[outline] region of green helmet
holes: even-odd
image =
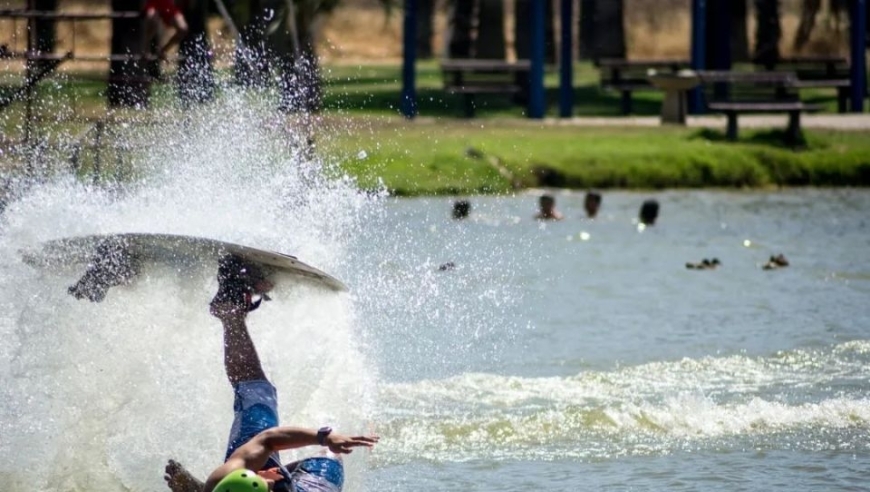
[[[225,476],[217,485],[214,489],[214,492],[265,492],[269,489],[265,480],[254,472],[247,469],[238,469]]]

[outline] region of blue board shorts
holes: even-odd
[[[278,426],[277,395],[275,387],[268,380],[251,380],[233,384],[234,396],[234,418],[229,437],[225,460],[239,447],[264,430]],[[291,489],[295,492],[340,492],[344,479],[343,464],[339,459],[324,456],[304,459],[291,471]],[[264,469],[280,466],[279,456],[276,452],[265,465]]]

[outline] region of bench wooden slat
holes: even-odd
[[[708,104],[709,109],[715,111],[757,112],[778,112],[801,111],[816,111],[822,108],[817,105],[813,105],[800,102],[780,102],[773,101],[769,102],[717,102]]]
[[[851,81],[847,79],[813,79],[805,80],[800,79],[790,84],[791,87],[800,88],[823,88],[827,87],[842,88],[851,86]]]
[[[645,60],[641,59],[637,60],[613,59],[601,59],[597,62],[598,68],[652,68],[687,67],[691,64],[690,60],[682,59],[659,59]]]
[[[446,88],[449,93],[460,94],[515,94],[520,92],[522,88],[518,86],[492,85],[488,86],[484,85],[471,85],[467,86],[451,86]]]
[[[648,82],[644,82],[634,81],[635,82],[619,83],[613,83],[601,84],[601,89],[608,89],[620,91],[634,91],[651,90],[656,88]]]
[[[473,117],[476,107],[474,95],[490,94],[514,96],[527,90],[518,79],[519,74],[530,71],[531,65],[530,60],[519,60],[515,62],[511,62],[504,60],[482,59],[443,59],[440,66],[443,77],[443,85],[446,92],[452,94],[461,94],[465,96],[465,116]]]
[[[462,73],[477,72],[506,73],[515,72],[529,71],[531,67],[530,60],[518,60],[515,62],[510,62],[503,60],[477,59],[451,59],[441,61],[440,65],[442,72],[464,72]]]
[[[697,73],[700,79],[703,84],[714,83],[746,84],[757,85],[783,85],[791,83],[798,80],[795,72],[752,72],[730,71],[699,71]]]
[[[632,60],[607,58],[596,61],[600,74],[600,88],[607,90],[613,90],[621,92],[621,113],[626,114],[632,113],[632,102],[631,93],[635,91],[642,91],[657,90],[648,80],[650,70],[657,70],[666,69],[671,72],[675,72],[679,70],[690,66],[690,61],[686,59],[642,59]]]

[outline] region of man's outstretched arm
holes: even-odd
[[[226,462],[212,472],[205,483],[204,492],[211,492],[218,483],[227,475],[233,471],[240,469],[259,470],[264,466],[272,453],[283,450],[313,445],[318,445],[317,430],[297,427],[273,427],[262,432],[240,447],[230,456]],[[331,452],[338,454],[348,454],[356,447],[366,447],[370,448],[380,439],[376,436],[345,436],[333,432],[326,437],[325,442]]]

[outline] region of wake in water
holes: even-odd
[[[444,379],[383,386],[381,397],[387,447],[378,456],[387,463],[401,463],[421,456],[434,461],[600,459],[707,449],[743,448],[856,451],[866,449],[866,434],[870,424],[870,400],[865,392],[870,378],[870,341],[852,341],[824,350],[795,350],[766,357],[728,356],[652,363],[605,372],[585,372],[572,377],[526,378],[477,373]]]

